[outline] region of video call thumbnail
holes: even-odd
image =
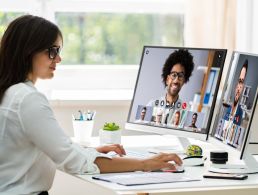
[[[139,105],[137,111],[136,117],[135,118],[135,122],[137,123],[141,123],[150,124],[156,126],[165,126],[173,128],[183,128],[187,130],[196,132],[201,131],[201,127],[203,126],[204,113],[198,113],[183,109],[179,109],[173,110],[175,109],[168,110],[161,108],[153,108],[149,106]]]
[[[246,135],[246,131],[251,115],[251,110],[253,106],[253,103],[258,84],[258,79],[257,75],[258,69],[258,57],[250,54],[245,54],[237,52],[234,52],[232,58],[230,66],[231,68],[226,90],[223,95],[223,99],[220,107],[217,119],[214,124],[214,128],[212,134],[216,138],[224,143],[233,147],[239,150],[242,148],[243,140]]]
[[[226,50],[206,49],[173,48],[163,47],[157,47],[145,46],[143,52],[137,81],[134,96],[129,115],[128,122],[171,129],[175,129],[200,133],[207,133],[207,130],[210,125],[211,116],[218,87],[226,55]]]

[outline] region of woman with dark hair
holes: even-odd
[[[120,155],[124,155],[125,152],[121,145],[113,145],[94,148],[83,148],[73,142],[66,136],[56,120],[46,97],[37,90],[34,85],[38,78],[43,79],[49,79],[53,77],[57,64],[61,62],[60,52],[63,44],[62,34],[57,26],[41,17],[26,15],[16,19],[9,25],[2,38],[0,48],[0,193],[7,194],[47,194],[52,184],[56,167],[71,174],[75,174],[132,171],[141,170],[145,171],[156,170],[163,168],[176,169],[169,161],[173,161],[179,165],[183,162],[176,154],[161,154],[145,159],[134,159],[117,157],[111,158],[103,153],[114,151]]]

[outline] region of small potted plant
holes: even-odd
[[[99,130],[99,134],[100,142],[101,145],[106,144],[120,144],[121,142],[121,131],[120,126],[113,122],[111,123],[109,123],[108,122],[104,124],[103,128]]]

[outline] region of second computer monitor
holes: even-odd
[[[210,125],[219,84],[226,55],[226,50],[222,49],[179,48],[171,47],[163,47],[145,46],[143,50],[141,62],[133,98],[126,126],[127,129],[152,132],[159,134],[172,134],[184,137],[206,138]]]
[[[239,52],[234,52],[231,60],[230,67],[230,71],[229,75],[227,79],[227,85],[223,93],[223,97],[220,104],[219,111],[217,114],[211,134],[210,140],[214,139],[226,145],[239,151],[241,151],[243,146],[243,141],[245,137],[250,118],[251,118],[251,109],[256,106],[255,97],[256,92],[258,85],[258,79],[257,75],[258,69],[258,57],[257,55]],[[252,140],[258,140],[253,134]]]

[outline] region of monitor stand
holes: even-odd
[[[243,160],[244,164],[211,164],[208,170],[208,171],[212,172],[221,173],[230,173],[241,174],[245,174],[258,173],[258,163],[254,157],[253,155],[248,152]]]

